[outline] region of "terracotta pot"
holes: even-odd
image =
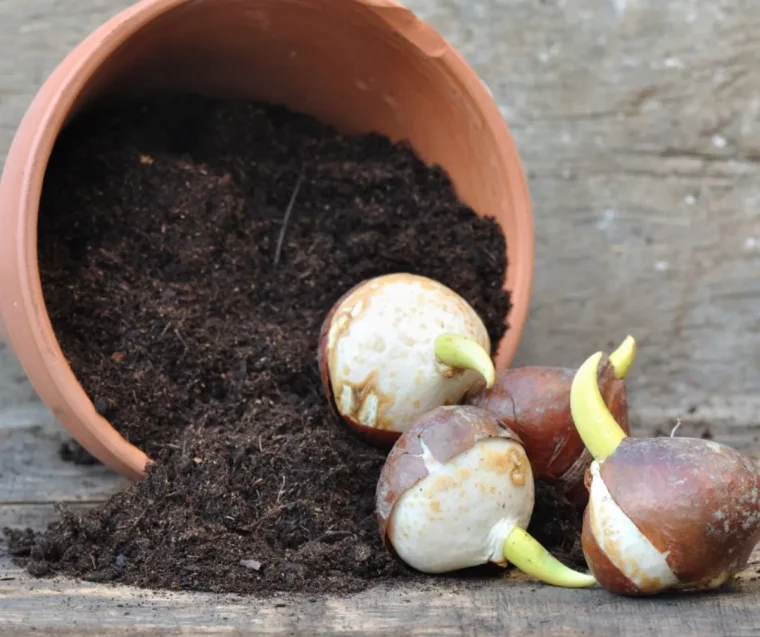
[[[163,92],[190,91],[218,97],[248,97],[276,102],[310,114],[346,132],[381,132],[393,139],[407,138],[423,160],[439,164],[450,173],[461,198],[481,214],[496,216],[507,237],[509,265],[505,287],[511,291],[514,305],[509,317],[510,328],[498,348],[497,368],[507,367],[516,351],[528,310],[534,259],[533,224],[526,182],[516,148],[490,92],[464,60],[434,29],[391,0],[143,0],[107,22],[76,47],[49,77],[30,106],[13,140],[0,185],[0,312],[8,340],[41,399],[76,440],[108,467],[130,478],[143,477],[147,456],[122,438],[96,410],[67,363],[54,334],[43,300],[36,250],[36,229],[41,187],[52,147],[62,127],[85,107],[100,102]]]

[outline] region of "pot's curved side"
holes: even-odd
[[[437,32],[391,0],[317,0],[296,3],[228,0],[142,0],[105,23],[71,52],[49,77],[27,110],[14,138],[0,183],[0,218],[4,232],[0,237],[0,322],[4,322],[8,340],[39,396],[73,437],[105,465],[131,479],[143,477],[148,456],[125,440],[97,411],[77,380],[59,346],[44,304],[37,259],[37,214],[46,166],[59,131],[75,114],[95,100],[119,98],[132,92],[157,92],[196,88],[208,94],[245,96],[283,103],[351,132],[379,131],[396,140],[406,137],[424,161],[439,163],[450,173],[461,199],[481,214],[496,217],[507,237],[509,266],[505,287],[513,294],[510,327],[496,354],[496,368],[506,368],[514,356],[527,316],[533,276],[534,236],[527,184],[514,142],[489,91],[460,55]],[[373,94],[372,79],[359,76],[367,69],[390,90]],[[448,118],[459,123],[458,134],[450,130]],[[331,11],[331,20],[317,20]]]

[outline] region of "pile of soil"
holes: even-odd
[[[182,97],[93,111],[77,120],[58,141],[46,177],[39,224],[39,252],[45,299],[63,351],[97,408],[125,437],[157,461],[146,478],[87,513],[66,511],[43,535],[10,534],[11,549],[33,575],[67,574],[95,581],[115,581],[147,587],[264,594],[275,591],[351,592],[379,581],[421,579],[382,548],[373,515],[375,487],[385,456],[331,417],[317,369],[316,350],[320,325],[336,298],[361,279],[403,270],[436,278],[462,295],[481,314],[495,345],[504,333],[511,298],[501,287],[506,273],[505,238],[494,220],[480,218],[458,200],[443,170],[424,166],[406,146],[375,135],[348,138],[306,116],[264,104]],[[578,532],[541,526],[540,501],[533,532],[579,562],[577,549],[561,544]],[[278,261],[274,259],[285,213],[296,190]],[[72,447],[63,455],[87,463]]]

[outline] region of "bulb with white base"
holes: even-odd
[[[526,530],[532,516],[535,494],[531,465],[519,438],[490,412],[473,406],[441,406],[425,414],[399,438],[387,458],[379,479],[376,496],[376,516],[383,541],[403,561],[416,570],[431,574],[455,571],[489,563],[505,566],[511,563],[524,572],[547,583],[568,587],[586,587],[596,582],[592,576],[573,571],[550,555]]]
[[[482,378],[489,388],[494,382],[495,370],[490,354],[490,339],[484,323],[475,311],[463,298],[441,283],[426,277],[405,273],[380,276],[364,281],[350,289],[333,305],[322,326],[318,356],[324,390],[334,413],[351,427],[375,442],[390,447],[417,418],[435,407],[458,403],[469,388]]]
[[[574,423],[594,459],[586,475],[590,498],[584,514],[582,546],[589,568],[603,587],[612,592],[634,596],[652,595],[669,590],[694,591],[714,589],[724,584],[745,567],[754,548],[760,539],[760,472],[750,460],[732,448],[709,440],[683,437],[631,438],[622,430],[610,413],[601,396],[597,372],[603,354],[599,352],[588,359],[578,370],[571,386],[570,401]]]

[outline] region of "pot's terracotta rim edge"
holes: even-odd
[[[161,14],[194,0],[142,0],[120,11],[96,28],[61,60],[35,95],[19,125],[8,153],[3,172],[4,178],[20,177],[18,208],[24,211],[17,238],[29,235],[23,231],[30,218],[30,198],[41,195],[42,175],[36,165],[42,152],[49,156],[58,133],[49,134],[51,128],[59,131],[71,107],[89,78],[111,54],[141,28]],[[45,373],[54,389],[39,395],[65,427],[71,431],[69,419],[62,418],[52,393],[62,397],[89,436],[101,444],[110,458],[94,453],[98,459],[116,472],[131,478],[142,477],[150,458],[120,435],[109,421],[98,414],[63,354],[43,301],[41,307],[33,297],[43,298],[39,268],[27,266],[36,263],[37,253],[36,242],[31,246],[19,241],[16,253],[11,256],[25,280],[19,299],[25,306],[27,316],[35,320],[26,328],[41,351],[54,351],[55,359],[42,358]],[[521,252],[526,252],[507,274],[504,286],[513,295],[509,329],[500,343],[496,358],[499,366],[508,366],[520,341],[528,313],[532,285],[534,256],[534,224],[527,180],[513,137],[493,97],[481,78],[459,52],[447,42],[447,51],[434,62],[446,65],[453,74],[465,83],[467,91],[489,118],[500,123],[494,133],[504,171],[508,177],[511,202],[516,212],[517,228]],[[13,348],[13,338],[9,332],[8,341]],[[362,0],[351,0],[360,4],[367,4]],[[27,135],[21,135],[27,130],[33,131]],[[17,175],[11,175],[17,165]]]

